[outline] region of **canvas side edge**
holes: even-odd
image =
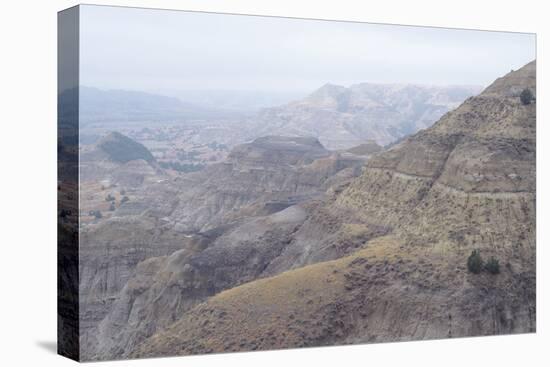
[[[74,360],[80,360],[79,280],[79,181],[78,171],[79,151],[79,6],[58,12],[58,84],[57,88],[58,108],[58,119],[57,123],[58,135],[57,157],[58,171],[57,194],[58,198],[57,253],[57,353]]]

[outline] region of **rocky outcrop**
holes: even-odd
[[[270,210],[278,210],[323,193],[326,189],[325,183],[337,184],[338,177],[344,179],[350,175],[357,175],[362,165],[367,157],[348,156],[326,150],[317,139],[298,137],[263,137],[234,148],[226,162],[210,166],[201,171],[178,178],[174,185],[181,188],[176,197],[178,204],[168,218],[176,230],[183,232],[194,232],[207,230],[244,216],[254,216],[260,214],[269,214]]]
[[[371,155],[379,152],[383,150],[384,149],[373,140],[370,140],[366,142],[357,146],[351,148],[346,151],[353,154],[362,155]]]

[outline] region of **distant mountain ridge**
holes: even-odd
[[[267,135],[281,135],[312,136],[318,138],[324,146],[330,149],[348,149],[372,140],[383,146],[430,126],[445,113],[456,107],[467,98],[479,92],[482,87],[474,86],[429,86],[409,84],[382,84],[362,83],[346,87],[330,84],[326,84],[305,98],[282,106],[262,110],[255,118],[258,136]]]
[[[252,114],[263,108],[271,107],[284,104],[303,97],[305,93],[289,91],[285,92],[279,91],[247,90],[169,90],[160,89],[158,92],[165,95],[175,96],[182,100],[192,104],[206,108],[218,109],[233,112]]]
[[[263,136],[299,136],[317,138],[328,150],[344,150],[366,143],[371,140],[382,146],[389,145],[407,136],[432,125],[435,121],[469,97],[480,91],[480,86],[431,86],[407,84],[383,84],[361,83],[348,87],[326,84],[306,97],[286,104],[262,109],[252,115],[240,112],[221,103],[216,107],[216,99],[194,98],[192,104],[177,98],[143,92],[124,90],[104,90],[82,86],[79,90],[79,122],[82,127],[100,127],[115,130],[114,126],[137,122],[156,123],[182,123],[194,121],[207,124],[198,133],[208,131],[210,124],[228,122],[227,127],[233,131],[240,129],[235,145]],[[76,94],[67,91],[60,98],[60,109],[63,113],[63,98],[74,99]],[[70,116],[70,111],[64,114]]]
[[[160,121],[180,121],[186,119],[207,119],[224,117],[231,113],[211,107],[204,107],[182,101],[178,98],[138,91],[116,89],[106,90],[84,86],[80,86],[79,91],[80,106],[79,115],[81,124],[122,122],[141,121],[149,121],[153,122]],[[71,98],[72,94],[67,91],[60,96],[62,106],[64,98]]]

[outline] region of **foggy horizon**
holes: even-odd
[[[326,84],[349,86],[362,83],[385,84],[416,84],[432,86],[476,86],[485,87],[511,70],[516,70],[536,58],[535,34],[437,28],[412,26],[222,14],[150,9],[84,5],[81,9],[80,31],[81,35],[81,85],[107,90],[111,89],[132,90],[178,97],[178,92],[231,92],[306,95]]]

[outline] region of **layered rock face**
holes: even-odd
[[[80,249],[82,350],[83,359],[119,357],[159,329],[169,325],[182,313],[221,290],[278,272],[268,267],[290,243],[290,237],[315,211],[312,205],[302,207],[297,204],[322,195],[329,187],[337,189],[359,174],[368,155],[329,152],[314,138],[264,137],[235,148],[226,163],[213,165],[200,172],[177,177],[146,181],[131,192],[131,200],[121,205],[107,218],[82,229]]]
[[[130,280],[124,286],[97,329],[98,342],[88,351],[95,358],[120,358],[157,331],[172,324],[180,315],[206,299],[224,289],[261,277],[272,260],[278,256],[290,240],[292,234],[305,219],[307,215],[306,211],[298,207],[291,207],[270,216],[257,218],[234,228],[224,228],[224,234],[208,243],[206,248],[192,248],[188,246],[168,256],[151,258],[139,264]]]
[[[347,149],[364,143],[369,140],[373,140],[380,145],[387,145],[405,136],[430,126],[445,113],[456,107],[468,97],[479,92],[480,87],[443,87],[411,85],[392,85],[361,83],[347,88],[335,85],[327,84],[306,98],[283,106],[263,110],[255,119],[259,136],[273,134],[277,135],[316,136],[327,149]]]
[[[289,240],[277,253],[265,268],[266,241],[250,242],[246,253],[261,254],[263,272],[246,269],[236,275],[236,287],[220,282],[227,289],[194,306],[174,316],[149,337],[126,344],[108,357],[128,355],[133,357],[267,349],[369,342],[379,342],[511,333],[534,332],[536,323],[535,294],[535,156],[536,102],[523,104],[518,95],[527,88],[535,95],[535,61],[498,80],[478,96],[468,99],[458,108],[442,117],[434,126],[411,137],[369,160],[361,176],[330,190],[324,198],[299,205],[301,213],[289,227],[271,235]],[[478,249],[485,260],[494,257],[501,265],[497,275],[485,270],[477,274],[468,271],[467,259],[473,249]],[[243,249],[237,235],[223,251],[212,251],[209,260],[221,253],[226,260]],[[160,274],[172,274],[159,258],[159,267],[140,280],[154,279],[165,285]],[[206,262],[191,262],[176,269],[194,272]],[[200,282],[215,272],[217,265],[199,276]],[[178,275],[175,279],[196,279]],[[243,263],[256,264],[248,258]]]
[[[237,147],[231,152],[226,162],[210,166],[199,172],[183,176],[174,184],[181,189],[176,198],[178,204],[167,219],[174,224],[175,229],[182,232],[194,232],[208,230],[241,217],[267,214],[320,194],[326,189],[326,183],[335,184],[338,179],[359,174],[359,169],[367,157],[363,156],[337,153],[326,150],[317,139],[298,137],[293,138],[277,137],[263,137]]]
[[[97,325],[105,317],[120,291],[131,278],[137,264],[151,257],[156,257],[166,255],[186,247],[192,248],[199,245],[187,237],[169,229],[162,228],[156,219],[149,217],[129,216],[110,218],[99,224],[90,226],[81,231],[79,259],[80,285],[80,318],[81,344],[83,348],[83,356],[87,356],[88,346],[97,344]]]
[[[412,233],[416,236],[431,237],[430,242],[444,240],[438,234],[445,235],[445,231],[460,231],[460,245],[484,244],[489,236],[495,236],[489,242],[506,241],[510,244],[520,242],[520,233],[532,240],[534,233],[528,234],[523,230],[534,229],[535,169],[535,148],[536,104],[522,105],[518,95],[525,87],[535,92],[535,64],[531,63],[520,70],[498,80],[480,95],[470,99],[454,111],[446,115],[430,129],[421,132],[369,161],[365,172],[337,199],[336,207],[354,211],[358,215],[378,224],[399,229],[400,233]],[[510,226],[512,219],[517,226]]]
[[[382,235],[380,228],[347,224],[345,231],[339,229],[338,220],[325,211],[324,202],[317,200],[291,206],[273,214],[248,219],[240,223],[214,230],[220,236],[214,237],[202,247],[191,249],[187,247],[170,255],[147,260],[138,265],[133,274],[113,303],[97,331],[98,342],[90,351],[90,356],[96,358],[119,358],[127,356],[133,349],[157,331],[169,326],[193,307],[219,292],[247,282],[277,274],[289,269],[299,268],[309,264],[338,258],[354,252],[367,240]]]

